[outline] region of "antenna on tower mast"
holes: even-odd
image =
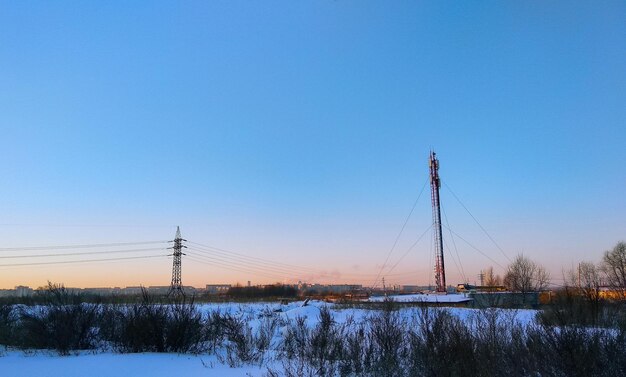
[[[438,173],[439,166],[439,162],[434,151],[431,151],[429,162],[430,172],[431,194],[433,217],[434,243],[435,245],[435,275],[436,291],[440,293],[447,293],[446,285],[444,261],[442,230],[440,200],[439,190],[441,185]]]
[[[182,260],[181,256],[186,254],[182,253],[182,249],[187,247],[181,243],[188,240],[182,239],[180,229],[177,225],[177,229],[175,238],[173,241],[174,245],[170,248],[173,249],[173,260],[172,277],[171,284],[170,288],[168,292],[168,296],[178,297],[185,296],[183,289],[182,282]]]

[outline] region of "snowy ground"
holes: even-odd
[[[3,376],[20,377],[122,377],[141,376],[160,377],[183,376],[187,377],[212,376],[228,377],[233,376],[262,376],[267,369],[256,366],[246,366],[238,368],[232,368],[218,362],[215,356],[204,356],[182,355],[148,353],[136,354],[113,354],[109,353],[95,354],[85,354],[63,357],[59,357],[52,353],[45,353],[25,354],[21,352],[10,351],[0,358],[0,368]]]
[[[191,377],[200,376],[264,376],[267,371],[267,366],[250,365],[234,368],[220,362],[215,355],[186,355],[149,353],[135,354],[120,354],[108,352],[84,352],[64,357],[57,356],[54,352],[41,351],[29,352],[0,349],[0,375],[15,377],[80,377],[86,376],[93,377],[146,376],[155,377],[178,375]],[[349,320],[358,321],[366,320],[374,311],[365,309],[343,309],[330,304],[315,301],[303,307],[301,301],[287,305],[262,303],[242,304],[199,304],[199,309],[205,313],[217,310],[241,316],[247,320],[252,329],[256,329],[266,316],[275,316],[286,320],[293,320],[298,317],[305,317],[307,326],[316,326],[321,306],[329,306],[337,323],[344,323]],[[522,324],[533,322],[537,311],[532,310],[506,311]],[[452,314],[458,317],[460,321],[466,321],[479,309],[455,308],[445,308]],[[401,315],[407,318],[417,314],[419,308],[400,308]]]

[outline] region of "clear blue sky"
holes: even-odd
[[[348,281],[348,274],[376,275],[426,178],[428,150],[436,149],[441,161],[441,176],[510,257],[521,252],[549,267],[555,278],[580,260],[599,261],[602,252],[626,236],[626,3],[618,1],[559,2],[355,1],[202,1],[168,2],[74,1],[69,2],[5,1],[0,6],[0,175],[0,238],[4,247],[171,239],[178,224],[187,239],[267,259],[333,272],[336,281]],[[39,285],[48,279],[72,285],[102,285],[169,284],[170,261],[33,268],[2,268],[0,286]],[[504,266],[508,262],[445,187],[441,197],[452,229]],[[391,283],[425,283],[432,278],[428,236],[400,262],[394,273],[406,272]],[[266,278],[185,263],[184,283],[265,282]],[[425,193],[389,261],[393,264],[430,223],[429,192]],[[495,264],[457,239],[459,257],[470,282],[482,268]],[[461,281],[461,274],[448,257],[449,283]]]

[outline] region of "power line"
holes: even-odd
[[[472,244],[457,233],[445,226],[444,226],[458,238],[462,240],[472,248],[477,251],[495,264],[502,268],[504,270],[506,270],[506,268],[496,261],[490,257],[485,253]]]
[[[405,252],[400,258],[392,267],[387,273],[392,272],[410,251],[416,246],[432,227],[432,225],[431,224],[418,238]]]
[[[63,264],[86,263],[96,262],[115,261],[124,260],[143,259],[164,257],[168,255],[154,255],[152,256],[148,256],[126,257],[115,258],[99,259],[81,260],[65,261],[41,262],[28,263],[6,264],[1,264],[0,267],[7,267],[26,266],[49,265]]]
[[[423,193],[428,182],[428,178],[424,183],[417,197],[412,206],[410,211],[405,220],[398,234],[395,239],[393,244],[387,255],[385,260],[380,269],[374,282],[374,287],[377,285],[380,275],[387,264],[391,255],[395,249],[400,238],[407,224],[415,209],[417,204]]]
[[[217,256],[203,250],[191,247],[187,251],[188,259],[208,265],[218,266],[236,271],[278,279],[288,278],[292,279],[299,278],[307,278],[307,275],[319,275],[320,278],[333,278],[339,280],[349,280],[357,278],[371,277],[376,274],[354,274],[338,273],[339,277],[335,277],[330,273],[326,271],[312,270],[301,271],[287,270],[280,268],[269,266],[260,265],[246,261],[233,259],[233,257],[225,257],[221,255]],[[393,274],[390,276],[401,276],[414,273],[415,272]]]
[[[0,256],[0,259],[8,259],[31,258],[56,257],[63,256],[88,255],[110,254],[119,253],[130,253],[147,251],[166,250],[163,248],[147,248],[143,249],[118,250],[100,251],[85,252],[71,253],[67,253],[45,254],[21,255],[7,256]]]
[[[238,267],[233,267],[232,265],[214,261],[210,260],[204,259],[202,257],[190,252],[186,259],[188,259],[198,263],[215,266],[219,266],[219,267],[239,272],[249,273],[255,276],[262,276],[280,280],[284,278],[284,276],[275,275],[268,273],[256,271]]]
[[[443,182],[446,187],[452,194],[455,198],[467,212],[478,225],[481,229],[505,257],[510,263],[512,261],[504,251],[491,236],[487,231],[476,218],[462,202],[447,184],[446,182]]]
[[[430,245],[429,254],[429,262],[428,266],[431,267],[433,266],[432,260],[434,255],[434,246],[435,240],[434,242],[434,237],[431,237],[430,240],[429,247]],[[432,281],[433,275],[433,269],[429,267],[428,284],[429,289],[430,289]]]
[[[233,259],[230,257],[216,256],[202,250],[194,248],[188,248],[188,254],[204,260],[208,260],[214,263],[220,263],[224,265],[232,266],[240,269],[245,268],[247,272],[260,272],[274,274],[273,276],[287,276],[296,277],[308,275],[328,275],[333,274],[326,271],[318,270],[297,271],[269,266],[260,265],[244,261]],[[376,274],[364,274],[346,273],[338,272],[340,278],[345,279],[364,278],[373,276]],[[395,274],[392,276],[400,276],[408,274],[406,273],[401,273]]]
[[[205,253],[216,254],[225,258],[236,258],[243,261],[244,260],[252,264],[258,264],[267,265],[267,266],[286,270],[291,271],[296,270],[300,270],[311,271],[307,267],[292,265],[279,262],[276,262],[260,258],[252,257],[237,253],[228,251],[222,249],[211,247],[206,246],[204,247],[192,246],[191,249]],[[195,244],[197,243],[189,242],[191,244]]]
[[[0,251],[15,251],[38,250],[44,250],[67,249],[92,248],[107,247],[113,247],[135,245],[141,245],[154,244],[167,243],[170,241],[147,241],[145,242],[133,242],[119,243],[97,244],[68,245],[42,246],[18,247],[0,248]]]
[[[451,231],[450,232],[450,237],[452,241],[456,254],[459,264],[458,269],[460,265],[460,271],[465,281],[467,282],[467,277],[466,277],[458,250],[457,246]],[[444,207],[442,205],[441,209],[442,209],[447,226],[448,229],[450,229],[450,225],[447,216],[446,212]],[[454,261],[454,255],[450,252],[452,258]]]
[[[293,275],[295,271],[291,271],[284,269],[280,269],[266,266],[258,265],[252,265],[248,263],[225,259],[218,256],[208,256],[195,253],[203,251],[196,249],[188,249],[188,253],[197,257],[200,257],[214,261],[214,260],[220,262],[242,267],[254,270],[265,271],[286,275]]]
[[[201,246],[190,246],[189,249],[198,252],[225,262],[235,263],[240,265],[244,265],[250,268],[257,268],[294,276],[296,272],[300,274],[319,274],[321,275],[329,273],[327,271],[278,262],[271,261],[267,259],[252,257],[242,254],[206,245]],[[360,273],[339,273],[343,276],[348,277],[364,278],[376,276],[375,272],[371,274]],[[197,243],[189,241],[188,244],[201,245]]]
[[[228,254],[260,263],[275,265],[285,267],[289,269],[293,269],[310,270],[309,268],[292,264],[274,261],[267,259],[245,255],[245,254],[211,246],[202,244],[196,242],[188,241],[189,244],[195,245],[200,248],[208,252],[213,252],[223,254]]]
[[[388,273],[392,272],[404,258],[417,244],[432,227],[433,225],[431,224],[418,238],[405,252],[400,258],[387,272]],[[377,287],[379,274],[376,281],[375,280],[372,289],[373,289]]]
[[[467,279],[465,277],[464,273],[459,266],[460,260],[458,263],[457,261],[454,257],[454,254],[451,252],[447,242],[446,242],[445,238],[443,238],[443,242],[446,247],[446,248],[456,267],[458,272],[460,273],[465,281],[467,281]]]

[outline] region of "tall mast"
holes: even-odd
[[[438,173],[439,166],[439,162],[434,151],[431,150],[429,162],[430,172],[431,194],[433,217],[433,224],[435,251],[436,256],[435,261],[435,272],[436,292],[446,293],[446,285],[443,248],[442,227],[441,221],[440,198],[439,190],[440,188],[440,181]]]
[[[174,257],[173,259],[172,278],[170,288],[168,294],[169,295],[176,297],[184,296],[184,292],[182,282],[182,255],[185,255],[182,251],[182,249],[187,247],[183,245],[184,238],[183,240],[181,234],[179,226],[177,227],[175,238],[173,241],[173,252],[172,256]]]

